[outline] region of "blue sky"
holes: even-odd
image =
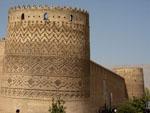
[[[91,59],[100,64],[105,65],[110,65],[143,64],[150,64],[150,0],[0,0],[0,37],[1,37],[5,36],[6,32],[7,20],[7,14],[9,7],[19,5],[29,5],[27,4],[34,5],[44,5],[69,6],[87,9],[90,14],[90,33]]]

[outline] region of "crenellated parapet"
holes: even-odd
[[[89,14],[88,13],[87,10],[79,8],[74,8],[66,6],[63,7],[59,6],[49,6],[45,5],[45,6],[40,5],[38,6],[34,5],[32,6],[28,5],[26,6],[22,5],[24,6],[19,6],[11,7],[10,10],[15,11],[16,10],[29,9],[56,9],[54,10],[58,9],[62,10],[66,10],[70,11],[70,10],[75,12],[79,12],[78,13],[80,12]]]
[[[9,22],[14,23],[19,22],[23,23],[34,22],[39,22],[43,23],[48,21],[65,22],[70,22],[79,24],[83,24],[82,25],[88,22],[88,12],[82,9],[73,8],[69,7],[59,7],[50,6],[52,7],[44,6],[16,6],[18,7],[14,7],[10,8],[9,13]]]

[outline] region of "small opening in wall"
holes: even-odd
[[[24,12],[21,16],[21,20],[24,20],[25,19]]]
[[[20,110],[18,109],[17,108],[16,113],[20,113]]]
[[[48,20],[48,13],[44,13],[44,20]]]
[[[70,15],[70,21],[73,21],[73,15]]]

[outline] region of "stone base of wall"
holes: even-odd
[[[20,109],[20,113],[49,113],[48,111],[50,104],[51,106],[51,101],[34,100],[24,99],[20,99],[4,98],[0,97],[0,113],[16,113],[16,109]],[[91,113],[89,109],[90,109],[88,100],[84,101],[86,100],[81,100],[79,101],[66,101],[65,105],[66,109],[66,113]]]

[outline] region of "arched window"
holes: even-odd
[[[70,15],[70,21],[73,21],[73,15]]]
[[[20,113],[20,110],[18,109],[17,108],[16,113]]]
[[[24,20],[25,19],[24,12],[21,16],[21,20]]]
[[[44,20],[48,20],[48,13],[44,13]]]

